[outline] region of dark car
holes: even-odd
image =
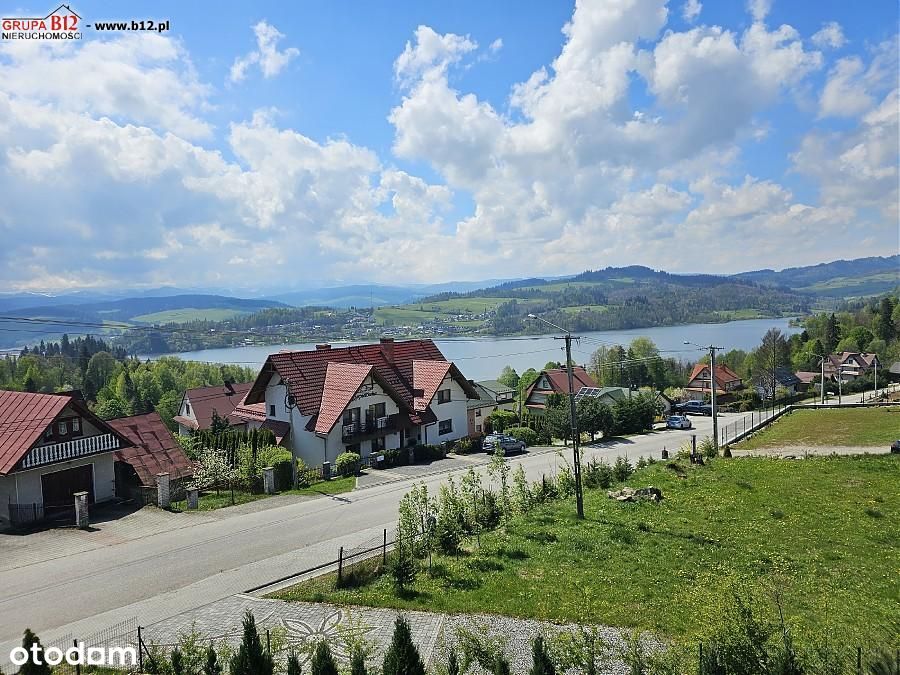
[[[900,440],[895,440],[891,445],[890,450],[892,454],[900,454]]]
[[[697,400],[692,400],[676,405],[675,408],[676,412],[687,414],[694,414],[712,416],[712,406]]]

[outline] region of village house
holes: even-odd
[[[776,367],[774,370],[774,384],[777,394],[779,389],[783,390],[786,395],[792,396],[800,391],[804,390],[804,382],[794,373],[787,368],[783,367]],[[771,399],[773,396],[772,388],[773,384],[773,373],[766,373],[759,376],[754,379],[754,388],[759,396],[764,399]]]
[[[468,435],[468,401],[480,397],[475,388],[452,362],[448,362],[431,340],[396,341],[383,337],[378,344],[338,348],[325,344],[308,351],[282,351],[269,356],[244,400],[232,413],[231,418],[245,421],[249,427],[272,428],[282,445],[292,450],[294,456],[313,466],[327,462],[334,463],[339,454],[349,451],[368,457],[389,449],[397,449],[418,443],[433,444],[460,439]]]
[[[193,388],[188,390],[183,395],[178,414],[173,419],[178,425],[178,431],[180,435],[188,435],[194,431],[209,429],[211,425],[214,413],[236,427],[245,423],[237,419],[229,417],[233,411],[251,387],[251,383],[233,384],[227,382],[223,385]]]
[[[684,396],[686,400],[704,400],[711,395],[710,381],[710,364],[698,363],[694,367],[689,378],[688,383],[684,390]],[[715,372],[716,394],[718,402],[725,402],[734,396],[737,391],[744,387],[742,378],[724,364],[716,364]]]
[[[469,399],[467,403],[468,435],[471,438],[479,438],[486,434],[485,423],[490,414],[498,408],[494,393],[488,389],[479,382],[475,382],[473,386],[480,397],[476,399]]]
[[[77,394],[47,394],[7,391],[0,391],[0,528],[52,517],[56,511],[63,513],[74,508],[74,493],[87,492],[89,504],[111,500],[116,496],[115,453],[131,446],[131,442],[108,424],[93,414]]]
[[[509,387],[496,380],[483,380],[476,383],[489,392],[490,395],[495,402],[498,409],[501,409],[516,412],[516,391],[515,387]]]
[[[845,352],[831,354],[826,358],[824,366],[826,377],[837,381],[839,372],[842,383],[847,383],[874,370],[876,367],[880,370],[882,366],[876,354],[872,353]]]
[[[524,408],[530,414],[538,417],[542,416],[546,407],[547,398],[552,394],[557,393],[567,395],[569,391],[568,378],[568,372],[566,367],[541,371],[537,379],[530,385],[525,394]],[[574,391],[578,392],[584,387],[597,388],[597,384],[582,366],[573,366],[573,383]]]

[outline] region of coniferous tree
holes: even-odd
[[[350,669],[351,675],[367,675],[367,671],[365,661],[365,656],[362,650],[358,647],[353,650],[351,658]]]
[[[18,671],[19,675],[51,675],[51,668],[46,663],[43,657],[44,651],[39,639],[30,629],[26,629],[23,636],[22,647],[29,655],[28,661],[22,665]],[[37,645],[37,659],[32,654],[32,645]],[[41,663],[34,663],[38,661]]]
[[[214,648],[211,643],[207,649],[205,655],[205,661],[203,669],[203,675],[222,675],[223,671],[223,665],[218,662],[218,657]]]
[[[458,658],[455,650],[451,650],[448,655],[447,664],[447,675],[460,675],[460,668]]]
[[[311,663],[311,671],[312,675],[338,675],[338,671],[336,663],[327,642],[323,640],[317,644]]]
[[[530,675],[556,675],[556,670],[548,653],[542,637],[538,635],[533,642],[533,661],[532,666],[529,672]]]
[[[411,637],[411,633],[408,621],[403,616],[398,616],[395,622],[395,628],[390,646],[385,654],[382,671],[383,675],[425,675],[425,668],[420,655]]]
[[[287,665],[287,675],[302,675],[302,669],[298,658],[296,654],[291,654],[288,660]]]
[[[252,612],[247,610],[243,620],[243,638],[238,651],[231,660],[230,669],[230,675],[273,675],[274,665],[271,655],[264,651]]]
[[[502,655],[496,654],[492,668],[492,675],[510,675],[510,666],[507,660]]]
[[[185,675],[185,667],[183,654],[179,648],[175,647],[171,654],[171,669],[173,675]]]

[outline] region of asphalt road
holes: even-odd
[[[25,537],[0,536],[0,665],[25,627],[32,627],[46,642],[63,635],[84,636],[133,616],[145,626],[320,563],[335,559],[338,546],[352,547],[381,538],[382,530],[395,525],[398,500],[418,479],[403,479],[337,496],[312,499],[279,497],[209,514],[165,514],[152,509],[129,516],[128,530],[116,523],[100,524],[97,532],[51,531]],[[625,454],[633,463],[639,456],[659,458],[664,446],[672,451],[697,433],[698,440],[711,433],[711,418],[694,417],[694,431],[663,431],[598,444],[585,449],[585,461],[597,456],[611,460]],[[554,472],[571,453],[571,449],[536,448],[509,461],[522,465],[532,481]],[[460,475],[465,469],[444,472],[437,461],[421,479],[433,490],[449,475]],[[467,458],[482,473],[486,473],[485,455]],[[720,424],[739,419],[741,415],[721,415]],[[168,519],[141,529],[152,517]]]

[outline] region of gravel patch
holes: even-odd
[[[806,456],[856,455],[865,454],[886,454],[890,453],[890,448],[886,446],[785,446],[759,449],[747,451],[732,448],[733,456],[780,457],[785,458],[790,457],[802,459]]]

